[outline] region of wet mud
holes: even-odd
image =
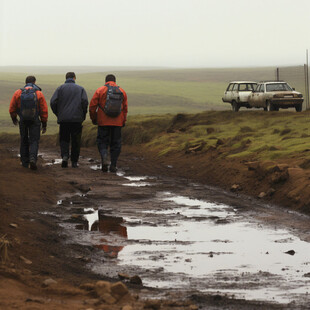
[[[72,170],[60,169],[60,160],[55,160],[55,154],[45,150],[42,155],[46,165],[57,171],[58,177],[71,183],[77,191],[70,193],[63,193],[55,204],[55,211],[44,215],[57,221],[68,245],[78,245],[80,249],[78,253],[71,252],[73,257],[83,260],[87,269],[97,274],[111,278],[120,278],[141,288],[142,295],[146,297],[153,295],[153,288],[158,290],[158,297],[173,293],[198,299],[201,305],[211,296],[251,302],[256,301],[268,304],[278,305],[282,309],[306,309],[310,301],[310,258],[309,217],[268,205],[252,198],[191,182],[185,179],[157,175],[137,175],[133,168],[124,166],[115,174],[101,172],[100,165],[95,156],[82,158],[79,169]],[[82,248],[88,249],[81,255]]]

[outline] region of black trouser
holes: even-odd
[[[20,135],[21,138],[20,143],[20,149],[21,161],[23,166],[28,166],[30,160],[31,161],[36,162],[37,160],[38,150],[39,146],[40,134],[41,124],[40,120],[32,121],[22,121],[22,119],[19,123]]]
[[[60,123],[59,132],[59,136],[61,152],[61,156],[62,158],[67,157],[68,160],[70,157],[69,149],[70,145],[70,139],[71,141],[71,161],[74,162],[78,162],[80,151],[81,142],[82,128],[82,123],[78,122],[62,122],[64,123]]]
[[[108,154],[108,147],[110,147],[110,151],[111,165],[116,167],[118,157],[119,157],[121,150],[121,126],[98,126],[97,145],[102,159],[106,158]]]

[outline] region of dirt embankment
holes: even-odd
[[[215,186],[238,193],[248,195],[297,211],[310,214],[310,146],[309,111],[301,113],[280,112],[268,113],[254,111],[241,113],[208,111],[204,113],[194,114],[181,114],[165,119],[159,118],[156,124],[156,119],[135,121],[124,135],[129,144],[127,151],[146,157],[148,161],[156,162],[162,164],[163,170],[173,176],[181,176],[199,182]],[[148,128],[150,124],[156,127],[156,131]],[[146,169],[144,162],[141,171]]]
[[[284,160],[260,162],[245,158],[241,160],[236,158],[232,158],[226,159],[220,156],[222,152],[215,148],[206,152],[202,153],[198,151],[188,154],[172,153],[162,156],[158,156],[157,152],[146,151],[138,147],[126,147],[127,154],[135,154],[144,158],[143,163],[138,161],[135,165],[137,172],[149,174],[157,174],[158,170],[145,166],[145,162],[153,163],[157,163],[161,165],[160,173],[169,175],[173,177],[182,177],[194,181],[222,188],[226,190],[235,192],[238,194],[248,195],[286,208],[307,214],[310,214],[310,170],[301,168],[298,164],[300,160],[292,160],[288,161]]]

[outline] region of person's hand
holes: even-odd
[[[97,125],[97,120],[92,120],[93,125]]]
[[[13,118],[15,119],[12,119],[12,121],[15,126],[18,125],[18,122],[17,118]]]
[[[47,129],[47,125],[45,121],[45,124],[43,121],[42,123],[42,134],[46,133]]]
[[[122,127],[125,127],[125,123],[123,123]]]

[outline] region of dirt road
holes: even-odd
[[[120,169],[116,175],[102,173],[99,166],[97,150],[93,148],[84,149],[80,167],[76,169],[61,169],[55,149],[41,148],[40,169],[36,172],[24,169],[19,166],[16,150],[6,144],[1,151],[1,234],[10,241],[9,260],[1,265],[0,304],[7,309],[115,309],[128,305],[135,309],[199,309],[307,309],[309,302],[308,288],[310,271],[309,218],[277,207],[267,205],[252,198],[225,191],[178,177],[178,172],[173,165],[148,160],[140,154],[124,150],[119,163]],[[112,305],[108,305],[91,291],[85,290],[85,283],[95,283],[99,280],[119,281],[119,274],[131,293],[130,297]],[[58,282],[46,287],[44,283],[49,277]],[[161,301],[144,301],[153,297]]]

